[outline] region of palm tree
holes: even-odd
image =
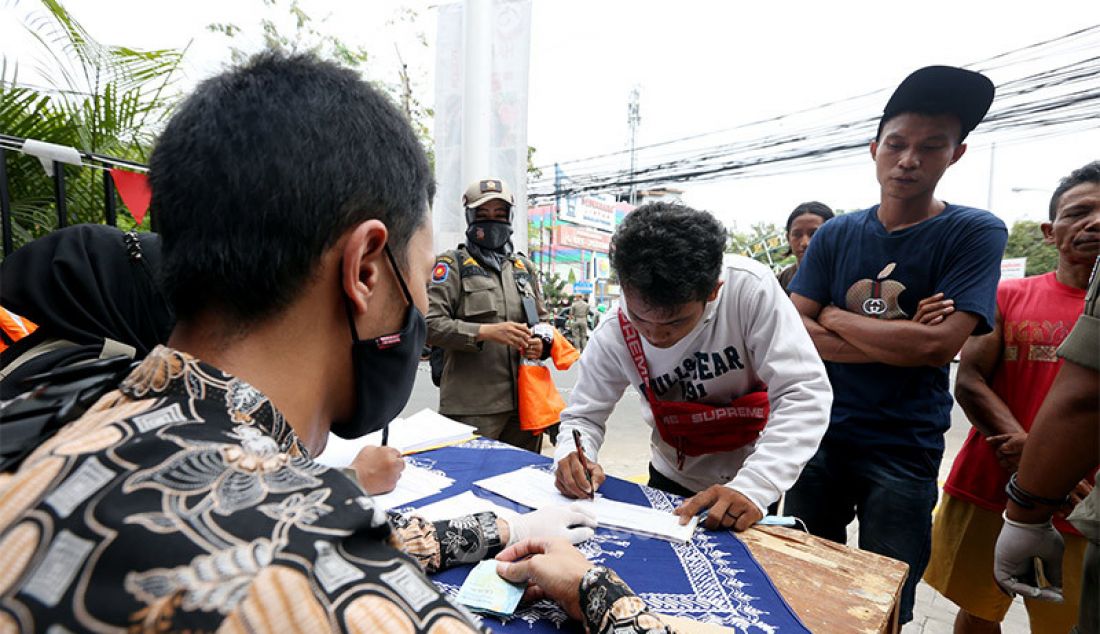
[[[40,140],[70,146],[86,152],[103,154],[145,163],[154,140],[179,94],[172,89],[184,54],[182,49],[140,50],[98,43],[57,0],[40,0],[41,8],[28,14],[23,25],[42,49],[35,58],[36,72],[45,87],[20,82],[18,66],[0,58],[0,134]],[[9,192],[12,206],[13,236],[16,247],[53,229],[56,222],[53,182],[36,159],[5,151]],[[70,222],[101,222],[104,216],[103,172],[87,167],[66,166],[66,198]],[[120,226],[126,230],[135,225],[131,219],[120,216]]]

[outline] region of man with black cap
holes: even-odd
[[[932,512],[937,500],[937,477],[952,405],[948,365],[969,335],[989,333],[993,326],[1000,261],[1007,238],[1006,226],[990,212],[937,200],[934,189],[947,169],[966,153],[965,137],[980,123],[992,101],[995,87],[985,76],[964,69],[936,66],[917,70],[901,83],[885,107],[875,140],[869,145],[881,191],[880,203],[865,210],[840,216],[819,228],[790,287],[793,300],[826,365],[835,395],[829,429],[818,451],[787,495],[785,513],[803,518],[812,533],[840,542],[846,541],[846,526],[859,516],[859,547],[907,562],[910,569],[900,602],[900,623],[911,621],[915,589],[929,558]]]
[[[440,390],[440,413],[475,426],[480,435],[536,452],[541,448],[541,436],[520,428],[517,389],[519,360],[547,358],[552,338],[539,338],[530,328],[552,316],[543,306],[533,263],[515,251],[511,241],[513,196],[507,184],[499,179],[483,179],[470,184],[463,196],[467,224],[466,243],[437,257],[429,286],[428,343],[445,351]]]

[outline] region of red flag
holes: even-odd
[[[141,224],[144,218],[151,200],[151,193],[146,174],[116,169],[111,169],[110,171],[117,190],[123,202],[137,223]]]

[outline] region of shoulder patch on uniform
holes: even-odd
[[[526,271],[526,267],[522,259],[516,258],[514,262],[514,267],[521,271]]]
[[[450,266],[454,266],[455,262],[454,258],[446,254],[442,254],[437,257],[437,263],[444,263]]]
[[[476,264],[472,265],[464,265],[461,270],[462,277],[484,276],[488,278],[489,274],[480,266]]]
[[[471,256],[467,256],[462,263],[463,267],[472,266],[476,267],[478,264],[477,260]]]
[[[440,258],[440,260],[433,269],[432,278],[432,282],[435,284],[439,284],[444,282],[448,279],[450,271],[450,266]]]

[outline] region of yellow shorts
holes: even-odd
[[[930,562],[924,574],[923,580],[968,613],[991,622],[1001,622],[1013,601],[1000,590],[993,577],[993,559],[995,543],[1003,523],[1001,515],[952,496],[945,492],[934,519]],[[1081,590],[1080,585],[1085,550],[1088,542],[1083,537],[1063,534],[1066,546],[1063,561],[1063,590],[1065,599],[1062,604],[1025,599],[1032,632],[1065,634],[1076,624]]]

